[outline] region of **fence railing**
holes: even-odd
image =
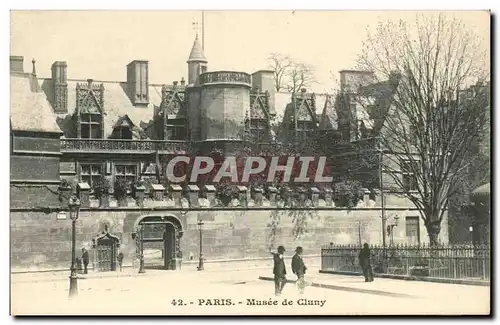
[[[384,248],[380,246],[371,246],[371,264],[375,273],[380,273],[413,276],[424,276],[440,278],[478,280],[490,280],[491,264],[491,251],[489,246],[483,245],[476,246],[470,245],[439,246],[435,247],[424,246],[397,245]],[[321,271],[338,271],[361,272],[358,257],[361,247],[356,245],[328,245],[321,248]]]

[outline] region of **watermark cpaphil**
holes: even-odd
[[[332,169],[326,157],[322,156],[307,156],[293,155],[271,156],[237,156],[207,155],[201,156],[179,155],[174,157],[164,164],[164,175],[170,183],[218,183],[222,180],[235,184],[265,184],[288,183],[300,183],[331,184],[333,180]]]

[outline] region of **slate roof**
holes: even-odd
[[[152,136],[145,131],[152,122],[155,111],[160,110],[161,100],[161,85],[149,84],[149,105],[145,106],[134,106],[127,95],[127,82],[111,82],[105,81],[103,82],[95,80],[93,84],[103,84],[104,88],[104,137],[107,138],[112,134],[114,126],[122,119],[127,116],[133,124],[137,127],[142,138],[147,138]],[[76,99],[77,101],[76,88],[77,84],[87,83],[87,80],[71,79],[68,82],[68,113],[64,114],[55,114],[57,122],[67,138],[75,136],[75,122],[71,117],[74,113],[76,109]],[[43,90],[49,99],[53,97],[52,79],[41,79]]]
[[[45,95],[41,90],[35,77],[31,74],[17,73],[10,76],[11,88],[11,97],[10,120],[12,130],[17,131],[46,132],[57,133],[61,133],[61,130],[56,122],[56,117],[50,104]]]
[[[198,61],[207,62],[207,60],[203,52],[202,47],[197,34],[192,47],[189,58],[187,62],[194,61]]]

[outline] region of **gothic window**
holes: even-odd
[[[256,142],[257,143],[267,142],[268,140],[268,126],[267,121],[263,120],[250,120],[247,124],[249,128],[250,133],[252,140]]]
[[[167,135],[169,140],[185,140],[187,136],[186,129],[186,124],[185,119],[168,119],[167,122],[167,130],[168,134]]]
[[[102,165],[100,164],[81,164],[80,177],[80,181],[84,183],[86,183],[92,188],[98,181],[101,176],[102,172]]]
[[[81,138],[86,138],[97,139],[102,137],[101,133],[102,129],[102,119],[101,115],[97,114],[81,114]]]
[[[137,178],[137,166],[135,165],[115,165],[115,181],[123,181],[128,184],[129,184],[129,187]]]

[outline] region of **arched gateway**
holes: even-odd
[[[182,224],[178,218],[169,214],[168,216],[146,216],[139,218],[137,225],[142,228],[143,234],[138,239],[142,237],[143,247],[145,251],[145,266],[151,268],[159,268],[167,270],[176,270],[176,265],[175,260],[178,256],[180,251],[180,239],[183,234]],[[161,253],[152,257],[147,254],[147,252],[155,252],[155,251]],[[138,250],[141,245],[137,245]]]

